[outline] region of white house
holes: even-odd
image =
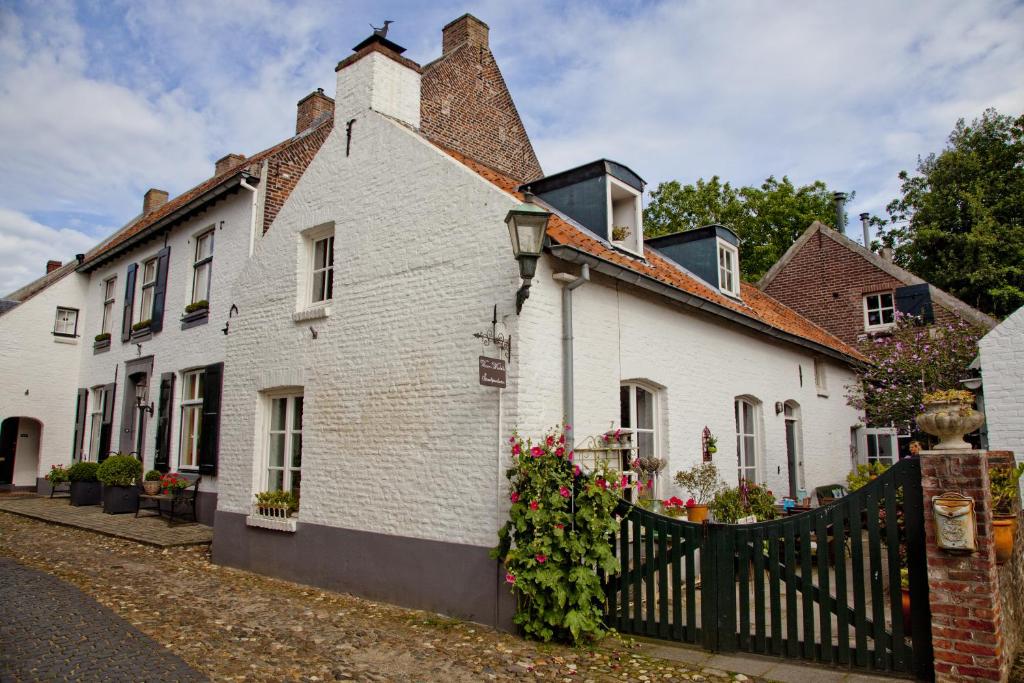
[[[989,446],[991,450],[1012,451],[1018,455],[1024,453],[1024,308],[1020,308],[979,340],[979,357],[984,388],[984,400]]]
[[[420,68],[387,39],[370,38],[338,65],[335,126],[239,276],[231,299],[239,308],[226,341],[214,561],[493,624],[507,624],[512,608],[489,552],[507,512],[505,440],[514,427],[531,435],[570,419],[578,440],[619,425],[635,430],[641,452],[669,458],[668,473],[700,461],[705,426],[720,440],[715,460],[732,484],[742,476],[765,484],[779,495],[841,481],[851,465],[850,434],[862,417],[845,403],[844,387],[853,381],[858,352],[739,278],[737,239],[722,225],[646,241],[642,238],[642,179],[622,164],[602,160],[552,176],[527,176],[521,144],[512,159],[484,146],[457,149],[429,131],[423,100],[455,44],[486,49],[486,26],[470,16],[446,26],[442,59]],[[525,302],[516,294],[522,282],[505,220],[511,210],[548,211],[547,243]],[[506,388],[480,385],[477,357],[505,355],[473,335],[494,332],[512,340]],[[270,524],[253,511],[253,494],[279,488],[302,494],[297,519]],[[478,118],[473,139],[504,134]],[[664,480],[661,495],[674,492]]]

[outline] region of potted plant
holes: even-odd
[[[980,428],[984,421],[984,415],[973,408],[974,396],[971,392],[964,390],[945,390],[925,394],[922,400],[925,412],[915,418],[917,425],[925,432],[939,438],[940,442],[935,446],[935,450],[945,450],[970,449],[971,445],[961,437]]]
[[[144,477],[143,486],[147,495],[154,495],[158,494],[161,488],[161,477],[163,476],[161,472],[155,469],[147,472]]]
[[[109,342],[111,338],[110,332],[103,332],[98,334],[94,338],[94,342],[98,345]]]
[[[263,520],[259,525],[267,528],[294,531],[296,526],[294,516],[299,506],[298,496],[290,491],[275,490],[256,493],[253,508],[254,516]]]
[[[990,470],[990,487],[993,509],[993,517],[992,521],[995,550],[997,563],[1001,564],[1012,558],[1014,539],[1017,523],[1017,514],[1016,510],[1019,492],[1018,481],[1024,472],[1024,462],[1014,467],[1007,466],[997,467]]]
[[[186,478],[176,471],[170,473],[161,475],[159,482],[159,486],[164,494],[175,494],[194,485],[194,481]]]
[[[717,438],[710,434],[707,439],[707,443],[706,448],[708,453],[713,454],[717,452]]]
[[[777,510],[773,494],[768,489],[751,482],[742,479],[738,487],[720,490],[711,501],[709,507],[714,516],[715,521],[722,523],[734,523],[743,518],[753,516],[758,522],[773,519],[777,516]]]
[[[139,332],[148,329],[152,323],[152,319],[146,319],[133,324],[131,328],[133,332]]]
[[[49,473],[44,476],[44,479],[49,483],[51,490],[50,495],[52,496],[57,487],[68,483],[68,469],[61,465],[52,465]]]
[[[675,496],[661,501],[662,510],[665,515],[675,518],[681,518],[686,516],[687,512],[686,505],[683,500]]]
[[[624,242],[632,233],[631,229],[627,226],[613,226],[612,233],[612,242]]]
[[[716,466],[710,462],[703,462],[685,470],[681,470],[674,475],[675,483],[690,494],[690,498],[686,501],[687,515],[690,522],[702,522],[708,518],[708,504],[711,499],[724,485],[720,478],[719,472]]]
[[[70,504],[74,506],[98,505],[101,500],[101,486],[97,478],[98,463],[92,462],[76,462],[68,470],[68,477],[70,484]]]
[[[654,485],[657,475],[664,469],[667,464],[667,459],[650,456],[642,456],[634,459],[630,464],[632,469],[637,472],[640,479],[639,486],[641,497],[654,498]]]
[[[185,307],[185,311],[186,315],[194,313],[198,311],[207,311],[209,307],[209,304],[207,300],[200,300],[189,304]]]
[[[141,462],[131,455],[119,453],[111,456],[98,466],[97,477],[103,485],[103,502],[104,512],[111,514],[119,514],[137,511],[139,490],[136,484],[142,474]]]

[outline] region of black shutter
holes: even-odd
[[[897,288],[894,296],[895,308],[903,314],[920,317],[926,323],[934,323],[934,317],[929,285],[925,283]]]
[[[223,362],[206,366],[204,380],[203,413],[202,417],[199,454],[199,471],[203,474],[215,475],[217,468],[219,441],[220,413],[223,375]]]
[[[165,246],[157,255],[157,266],[156,279],[154,287],[153,303],[150,330],[155,333],[161,331],[164,313],[168,274],[170,246]]]
[[[104,386],[102,393],[103,395],[103,412],[101,424],[99,451],[97,460],[101,462],[106,459],[110,449],[112,434],[112,428],[114,404],[116,391],[116,384],[112,383]]]
[[[122,328],[121,342],[127,342],[131,335],[134,296],[135,290],[138,265],[134,263],[128,265],[126,276]]]
[[[169,466],[171,446],[171,422],[173,395],[175,376],[173,372],[161,374],[157,423],[156,448],[154,459],[154,468],[165,473],[169,471]]]
[[[88,396],[88,389],[84,388],[80,388],[77,393],[75,422],[73,446],[71,458],[73,462],[77,461],[81,458],[84,442],[84,438]]]

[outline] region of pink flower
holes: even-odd
[[[608,486],[607,482],[602,478],[597,478],[595,483],[601,488],[607,490]]]
[[[558,457],[562,457],[564,455],[565,451],[563,447],[559,446],[555,451],[555,455]]]
[[[571,431],[572,427],[570,424],[565,424],[565,430],[567,430]]]
[[[581,474],[581,468],[577,465],[575,466],[574,467],[574,477],[579,477]]]
[[[516,580],[516,578],[513,574],[509,573],[506,573],[505,579],[507,584],[514,584]]]
[[[565,442],[565,437],[563,433],[559,438],[558,441],[559,444],[564,444]]]
[[[540,507],[536,501],[531,501],[529,504],[530,509],[532,510],[536,510]]]
[[[567,498],[570,497],[571,493],[569,489],[568,488],[564,486],[560,488],[560,494],[563,498]]]
[[[554,438],[552,435],[548,435],[546,439],[546,443],[549,447],[553,445],[554,443]]]
[[[567,457],[568,461],[572,461],[574,456],[574,452],[572,451],[570,451]]]
[[[541,457],[544,453],[544,449],[539,446],[535,446],[531,448],[531,455],[535,458]]]
[[[509,443],[511,444],[513,444],[517,441],[516,440],[515,436],[511,436],[509,439]]]
[[[512,446],[512,454],[515,455],[519,455],[521,451],[521,446],[517,443]]]
[[[545,555],[541,554],[536,554],[535,558],[538,563],[542,563],[546,562],[547,558]]]
[[[515,503],[519,501],[520,496],[519,496],[518,492],[512,492],[512,493],[510,497],[511,502]]]
[[[620,486],[625,489],[628,485],[628,477],[624,474],[621,478]]]
[[[564,529],[565,524],[557,523],[553,526],[555,526],[555,528],[560,530]]]

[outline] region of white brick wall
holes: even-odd
[[[989,444],[992,450],[1013,450],[1018,460],[1024,457],[1024,308],[1020,308],[982,338],[979,343],[981,367],[984,384],[984,398]]]
[[[420,105],[420,74],[388,57],[376,52],[372,52],[337,72],[337,96],[335,104],[335,127],[343,130],[350,119],[369,109],[385,114],[415,127],[419,127]]]

